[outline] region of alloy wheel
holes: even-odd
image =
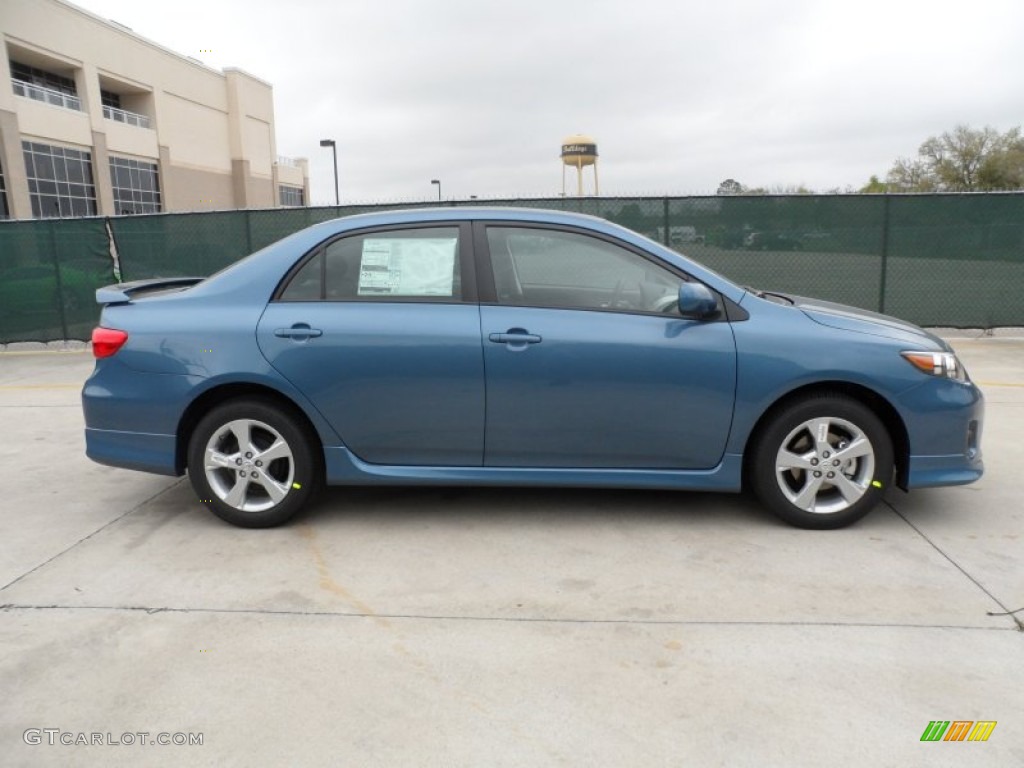
[[[864,431],[848,420],[832,417],[817,417],[804,422],[788,433],[776,454],[775,469],[776,481],[784,496],[795,506],[804,511],[819,514],[842,512],[857,503],[869,489],[875,470],[875,450]]]
[[[279,505],[290,492],[294,480],[295,464],[292,449],[277,430],[265,423],[254,419],[237,419],[226,423],[214,432],[206,444],[204,452],[204,470],[206,479],[211,489],[225,504],[244,512],[261,512]]]

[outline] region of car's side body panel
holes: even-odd
[[[726,454],[718,466],[705,470],[676,470],[526,467],[465,467],[380,465],[363,462],[343,447],[327,447],[325,451],[327,482],[333,485],[454,485],[463,484],[488,486],[584,487],[695,490],[734,492],[741,490],[743,456]]]
[[[480,466],[483,460],[484,428],[484,379],[480,335],[479,308],[474,304],[322,302],[282,302],[269,304],[258,326],[259,344],[268,361],[312,401],[351,450],[364,461],[385,464]],[[303,323],[323,333],[315,338],[281,338],[274,332],[290,328]]]
[[[177,436],[188,405],[217,387],[229,385],[253,385],[281,395],[303,410],[324,445],[339,445],[339,437],[306,397],[265,360],[257,345],[255,326],[264,308],[237,299],[214,303],[190,293],[150,298],[139,303],[104,307],[101,324],[130,329],[129,339],[115,357],[97,360],[94,371],[83,387],[82,399],[86,423],[87,455],[100,463],[172,475],[181,474],[180,457],[177,453]]]
[[[721,461],[732,417],[737,358],[729,323],[704,323],[673,316],[519,307],[481,306],[487,388],[486,466],[677,469],[711,469]],[[538,337],[536,344],[490,340],[517,329]]]
[[[970,482],[981,476],[983,466],[976,433],[974,449],[967,444],[971,422],[983,421],[983,395],[973,383],[923,376],[900,356],[899,350],[921,348],[926,343],[923,334],[910,334],[901,342],[895,329],[890,335],[856,332],[817,323],[800,309],[749,298],[742,305],[751,312],[750,321],[734,324],[739,360],[736,411],[728,451],[743,453],[761,416],[773,404],[790,393],[814,385],[834,383],[858,385],[883,399],[897,412],[907,432],[909,443],[907,488]]]

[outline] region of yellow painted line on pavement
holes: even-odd
[[[52,355],[67,355],[87,353],[92,353],[90,346],[82,349],[58,349],[20,350],[0,351],[0,358],[12,356],[29,356]]]
[[[981,386],[1004,387],[1024,387],[1024,383],[998,382],[992,382],[983,381],[979,382],[974,382]]]
[[[53,389],[80,389],[83,384],[40,384],[38,385],[0,385],[0,390],[24,390]]]

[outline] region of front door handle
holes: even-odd
[[[538,335],[528,333],[525,329],[513,328],[504,333],[491,333],[488,338],[492,343],[501,343],[517,345],[532,344],[536,344],[542,342],[542,337]]]
[[[289,338],[296,340],[304,340],[321,336],[323,332],[319,329],[311,328],[308,324],[298,323],[289,328],[281,328],[275,329],[274,334],[276,337]]]

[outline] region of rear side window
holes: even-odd
[[[323,257],[322,251],[308,261],[293,277],[281,295],[281,299],[287,301],[316,301],[322,299],[322,279]]]
[[[400,299],[451,301],[462,299],[459,253],[459,229],[455,227],[392,230],[343,238],[329,244],[295,273],[281,295],[283,301],[386,301]]]

